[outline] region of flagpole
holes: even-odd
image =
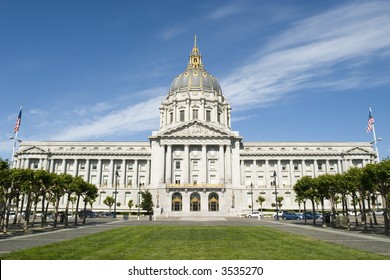
[[[12,137],[10,138],[14,140],[12,154],[11,163],[11,167],[13,168],[15,167],[14,162],[16,148],[17,142],[21,142],[20,141],[18,138],[19,126],[18,128],[14,133],[14,137]],[[20,106],[20,108],[18,117],[19,119],[19,115],[21,117],[20,115],[22,110],[23,105]],[[20,119],[19,121],[21,121]]]
[[[375,120],[372,124],[372,129],[374,141],[373,141],[376,153],[377,158],[377,162],[380,163],[379,151],[377,145],[377,143],[378,139],[376,138],[375,125]],[[369,111],[372,112],[371,107],[370,105],[369,107]]]

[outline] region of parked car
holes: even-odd
[[[88,211],[83,212],[85,211],[79,211],[79,213],[78,214],[80,219],[83,219],[84,215],[85,212],[85,217],[88,218],[96,218],[98,217],[98,213],[96,212],[90,211],[92,210],[86,210]]]
[[[281,216],[282,219],[287,220],[301,220],[301,217],[299,215],[294,212],[283,212]]]
[[[99,218],[111,218],[113,217],[113,213],[109,212],[99,212],[98,215]]]
[[[384,215],[384,211],[380,209],[376,209],[378,210],[373,211],[376,216],[379,216]]]
[[[313,212],[305,212],[303,215],[304,218],[309,219],[322,219],[322,215],[316,212],[313,215]]]
[[[348,213],[348,215],[354,216],[357,215],[361,215],[361,212],[360,211],[356,211],[356,212],[353,210],[349,210]]]
[[[283,214],[283,211],[279,211],[278,214],[278,215],[276,213],[273,214],[273,218],[276,219],[277,219],[277,217],[278,216],[279,219],[280,218],[281,218]]]
[[[245,215],[246,218],[251,218],[255,217],[258,218],[258,217],[262,218],[262,214],[258,211],[255,211],[251,213]]]

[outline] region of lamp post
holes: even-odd
[[[118,181],[119,173],[117,169],[115,172],[115,187],[114,202],[114,209],[113,218],[116,218],[116,214],[117,198],[117,189]]]
[[[275,193],[275,203],[276,211],[276,215],[275,219],[278,220],[279,220],[278,210],[278,206],[277,191],[276,179],[277,175],[275,170],[273,176],[274,177]]]
[[[253,215],[253,185],[252,182],[250,186],[251,188],[251,211]]]
[[[140,209],[141,197],[140,199],[141,191],[141,183],[139,184],[138,199],[138,220],[140,220]]]

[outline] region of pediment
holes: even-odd
[[[29,147],[25,149],[21,150],[18,151],[18,154],[47,154],[47,151],[41,148],[36,146],[31,146],[33,147]]]
[[[229,130],[226,130],[218,127],[211,124],[206,124],[202,122],[196,121],[191,121],[169,129],[161,132],[156,135],[159,136],[183,137],[189,137],[193,136],[200,137],[211,137],[209,136],[218,137],[226,137],[235,136],[235,134]]]
[[[363,148],[359,147],[355,147],[350,149],[346,151],[345,150],[345,154],[349,155],[362,154],[367,154],[367,155],[371,153],[371,152]]]

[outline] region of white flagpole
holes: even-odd
[[[380,162],[379,151],[377,145],[377,141],[378,139],[376,138],[375,125],[375,118],[374,121],[372,124],[372,128],[374,140],[373,143],[374,141],[374,146],[376,151],[377,161],[379,164]],[[371,106],[369,106],[369,109],[372,115],[372,113]]]
[[[15,166],[14,162],[16,147],[18,141],[19,143],[18,134],[19,128],[14,134],[13,140],[14,140],[12,153],[11,164],[11,168],[15,168]],[[20,108],[17,119],[19,117],[19,113],[21,112],[23,104],[22,106],[21,104]]]

